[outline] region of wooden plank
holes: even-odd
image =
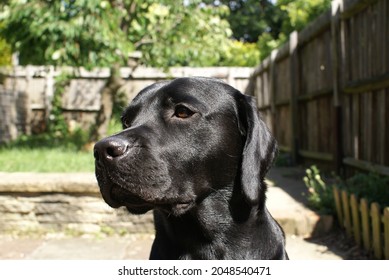
[[[379,71],[380,65],[380,61],[381,59],[379,53],[379,47],[380,43],[378,38],[377,33],[380,27],[379,26],[380,21],[379,23],[380,18],[379,17],[378,4],[376,3],[371,6],[371,22],[370,26],[371,26],[370,32],[369,47],[369,68],[370,70],[369,77],[372,77],[381,74],[381,71]]]
[[[338,73],[340,77],[339,82],[340,90],[346,82],[347,81],[349,80],[350,72],[348,65],[349,65],[349,59],[348,46],[350,45],[349,40],[350,42],[350,25],[349,20],[340,20],[339,35],[339,41],[340,43],[338,47],[339,48],[338,52],[340,56],[338,61],[339,67]],[[344,8],[343,5],[340,5],[340,13],[342,13]]]
[[[343,107],[342,122],[343,132],[340,133],[342,133],[344,138],[343,147],[344,155],[342,155],[342,157],[346,156],[350,157],[349,156],[353,154],[352,143],[353,143],[352,130],[352,109],[351,102],[352,98],[349,96],[345,96],[344,98]]]
[[[278,145],[279,152],[280,151],[290,153],[291,153],[292,149],[290,147],[282,145]]]
[[[299,139],[299,135],[298,131],[299,127],[298,116],[298,104],[297,99],[300,88],[300,72],[298,50],[297,48],[298,44],[298,34],[295,30],[290,36],[290,70],[290,83],[291,87],[290,104],[290,109],[291,133],[290,138],[292,159],[294,163],[298,162]]]
[[[299,127],[303,128],[307,127],[308,119],[307,107],[306,103],[304,103],[299,105],[298,115]],[[300,139],[299,145],[299,149],[305,148],[308,147],[308,142],[305,129],[301,129],[298,131],[299,137],[299,141]]]
[[[349,69],[348,67],[349,73],[347,81],[346,79],[346,84],[351,81],[355,80],[356,78],[356,71],[357,67],[355,67],[355,58],[359,56],[357,55],[356,38],[356,19],[352,17],[349,21],[349,27],[348,31],[349,37],[348,35],[349,42],[348,46],[349,60]]]
[[[259,108],[265,105],[264,100],[263,88],[262,77],[261,75],[256,76],[258,77],[253,78],[255,82],[254,82],[255,84],[254,89],[254,93],[250,94],[256,97],[257,103],[258,108]]]
[[[382,40],[382,35],[386,33],[384,31],[385,25],[385,16],[386,18],[385,3],[388,1],[379,1],[376,8],[377,16],[376,30],[375,35],[375,39],[374,44],[376,48],[376,50],[373,54],[375,57],[377,65],[376,64],[375,69],[374,76],[375,76],[379,75],[385,72],[385,56],[386,44],[385,40]]]
[[[299,150],[299,155],[305,158],[316,159],[316,160],[329,161],[333,161],[334,159],[334,158],[333,154],[329,153],[316,152],[312,151],[304,150]]]
[[[332,10],[331,31],[331,54],[332,76],[333,97],[334,107],[335,105],[334,114],[334,120],[331,124],[334,126],[333,133],[333,142],[335,146],[331,145],[332,150],[333,149],[335,169],[337,174],[341,174],[343,151],[343,144],[342,121],[341,117],[342,113],[342,107],[340,85],[340,80],[339,82],[340,74],[340,66],[339,61],[342,61],[343,59],[339,59],[338,54],[342,55],[342,51],[338,51],[339,46],[342,42],[340,37],[341,27],[339,17],[341,7],[339,1],[333,1],[331,6]]]
[[[386,260],[389,260],[389,207],[386,207],[384,210],[383,220],[384,228],[384,245],[385,243],[384,251],[384,255]]]
[[[351,17],[365,9],[370,5],[371,5],[379,0],[344,0],[344,10],[341,16],[344,19]]]
[[[336,187],[333,188],[333,192],[335,203],[336,211],[339,225],[343,228],[344,226],[344,220],[342,210],[341,197],[339,189]]]
[[[322,98],[318,100],[319,111],[318,109],[318,123],[317,121],[318,129],[318,151],[325,153],[331,153],[333,156],[333,160],[335,160],[336,156],[332,143],[337,143],[334,138],[335,131],[336,125],[334,121],[335,114],[334,109],[335,109],[332,103],[332,98]]]
[[[263,87],[262,85],[263,99],[263,104],[267,106],[268,105],[270,105],[270,82],[271,84],[270,77],[270,71],[265,71],[267,72],[263,72],[262,77],[262,81]]]
[[[359,213],[359,209],[358,200],[355,194],[352,194],[350,198],[351,209],[352,217],[353,232],[354,238],[355,241],[358,246],[361,246],[362,241],[361,234],[360,220]]]
[[[381,231],[381,216],[380,207],[378,203],[373,202],[371,205],[371,209],[372,229],[372,233],[373,249],[374,255],[377,259],[381,259],[382,257],[382,252]]]
[[[360,158],[360,143],[361,139],[360,130],[360,105],[359,107],[360,101],[360,97],[361,96],[357,95],[352,98],[352,138],[353,144],[352,142],[353,154],[352,152],[353,158],[358,159]]]
[[[387,166],[382,165],[374,164],[370,162],[347,157],[343,159],[343,163],[350,166],[358,168],[364,170],[376,173],[387,176],[389,176],[389,167]]]
[[[366,33],[367,35],[366,20],[366,15],[367,11],[362,12],[364,13],[360,13],[355,16],[359,17],[360,22],[359,29],[359,37],[360,39],[359,46],[361,50],[359,60],[359,66],[358,64],[359,72],[359,79],[366,79],[367,77],[367,67],[368,69],[367,63],[368,65],[367,56],[367,43],[368,45]]]
[[[328,12],[325,12],[321,15],[314,21],[307,26],[301,31],[299,32],[298,37],[299,47],[301,47],[304,45],[317,38],[320,34],[324,32],[330,28],[331,20],[331,11],[326,11]]]
[[[343,209],[344,217],[344,224],[348,238],[352,236],[352,230],[351,217],[349,199],[348,194],[344,189],[341,193]]]
[[[348,83],[343,89],[344,94],[357,94],[365,92],[374,91],[389,87],[389,73],[384,73],[384,74],[370,78],[366,79],[358,79]]]
[[[369,205],[367,200],[365,199],[361,199],[360,204],[361,218],[362,234],[363,246],[366,251],[369,252],[371,248],[371,239],[370,220]]]
[[[382,34],[385,38],[389,38],[389,5],[388,1],[382,1],[383,3],[383,8],[381,12],[383,13],[383,17],[384,21],[382,27]],[[388,49],[386,40],[381,40],[382,48],[382,52],[383,68],[383,72],[381,73],[389,72],[389,47]]]
[[[299,95],[297,99],[298,99],[299,102],[305,101],[303,102],[315,100],[320,98],[327,97],[333,94],[333,91],[332,87],[328,87],[330,88],[319,89],[321,90],[314,91],[310,93]]]
[[[376,114],[376,111],[373,115],[373,93],[371,92],[367,92],[365,98],[364,109],[365,107],[365,114],[363,118],[365,123],[365,137],[364,135],[365,140],[364,147],[363,147],[365,155],[364,157],[367,161],[374,162],[373,157],[373,150],[372,150],[374,145],[373,140],[373,133],[375,130],[376,126],[376,122],[374,118]]]
[[[384,165],[389,166],[389,145],[386,144],[389,142],[389,127],[386,127],[385,135],[383,135],[384,143]],[[386,95],[384,105],[385,103],[384,108],[389,108],[389,89],[386,89]],[[389,118],[389,110],[385,110],[387,109],[383,110],[386,112],[385,122],[383,123],[387,124],[388,123],[387,121]],[[389,4],[388,6],[388,15],[389,13]],[[388,68],[389,66],[389,61],[388,63]],[[388,50],[389,52],[389,47]]]
[[[377,114],[377,120],[378,118],[377,125],[376,138],[377,142],[376,147],[377,145],[377,162],[381,165],[385,165],[385,153],[386,155],[385,149],[387,149],[387,142],[386,135],[388,132],[388,128],[386,114],[386,97],[385,90],[382,90],[377,93],[377,104],[376,102],[377,110],[376,108]]]

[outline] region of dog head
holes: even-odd
[[[96,175],[103,198],[112,207],[126,206],[130,212],[140,214],[156,208],[167,211],[177,216],[189,211],[213,192],[238,186],[247,203],[257,205],[264,195],[263,179],[275,156],[276,144],[266,126],[259,116],[253,100],[232,87],[216,79],[204,78],[180,78],[175,80],[156,83],[142,90],[125,110],[122,116],[123,131],[96,142],[94,150]]]

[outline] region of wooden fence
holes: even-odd
[[[70,123],[76,123],[82,127],[88,127],[95,122],[97,113],[101,106],[101,93],[110,75],[110,70],[106,68],[100,68],[89,71],[84,69],[66,68],[55,68],[51,66],[19,66],[9,69],[0,67],[0,143],[14,139],[22,134],[39,133],[45,130],[46,121],[50,113],[51,103],[55,87],[55,78],[63,72],[73,73],[74,77],[65,91],[62,98],[62,107],[65,119]],[[188,76],[202,76],[213,77],[222,79],[243,92],[246,88],[253,69],[246,67],[207,67],[203,68],[185,67],[170,68],[168,73],[160,69],[141,67],[134,69],[124,67],[120,69],[120,74],[125,83],[120,90],[128,96],[129,101],[143,88],[157,81]]]
[[[368,201],[363,198],[359,200],[355,194],[349,194],[344,190],[340,190],[335,187],[333,188],[334,195],[338,220],[340,225],[345,228],[346,232],[349,237],[353,237],[357,245],[364,248],[368,252],[373,252],[375,258],[380,259],[389,259],[389,207],[384,208],[382,213],[378,203],[374,202],[369,205]]]
[[[332,8],[302,31],[292,33],[287,43],[281,48],[273,52],[253,73],[248,89],[248,93],[256,96],[259,108],[276,137],[282,150],[290,152],[296,162],[309,162],[313,161],[329,165],[331,169],[351,171],[357,168],[372,170],[381,174],[389,175],[389,81],[389,0],[337,0],[332,2]]]

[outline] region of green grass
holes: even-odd
[[[4,147],[0,149],[0,171],[5,172],[94,172],[94,160],[92,152],[78,151],[60,148],[18,148],[14,147],[8,148]]]
[[[89,143],[88,133],[81,130],[77,130],[71,134],[60,137],[47,133],[29,136],[25,135],[10,143],[0,145],[0,172],[94,172],[94,159],[92,151],[85,151],[86,144]],[[110,121],[108,133],[110,135],[121,130],[121,124],[118,116]]]

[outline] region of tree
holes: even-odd
[[[104,66],[115,64],[126,65],[129,54],[135,50],[141,51],[143,55],[141,59],[144,64],[154,66],[166,67],[180,65],[194,65],[204,66],[216,64],[230,43],[229,38],[231,32],[227,21],[221,19],[220,15],[226,12],[224,7],[215,8],[204,5],[198,0],[180,2],[172,0],[112,0],[108,1],[92,0],[67,0],[57,1],[41,0],[19,1],[14,0],[8,5],[1,34],[12,46],[13,50],[19,52],[19,59],[21,64],[86,66],[87,67]]]
[[[203,0],[207,3],[216,6],[226,5],[230,11],[222,16],[230,23],[234,39],[246,42],[256,42],[260,52],[261,59],[266,58],[273,49],[277,48],[286,41],[290,33],[294,30],[300,30],[320,14],[330,7],[331,0],[233,0]]]
[[[0,34],[11,46],[13,51],[19,53],[19,64],[84,66],[90,68],[98,66],[112,66],[111,75],[102,93],[102,106],[93,135],[94,140],[102,137],[107,127],[117,90],[123,82],[117,74],[119,66],[127,65],[129,54],[135,50],[142,51],[141,62],[147,65],[163,67],[165,68],[178,65],[201,66],[214,65],[223,60],[231,43],[229,39],[231,32],[227,21],[220,18],[220,15],[226,11],[225,7],[213,8],[202,4],[201,0],[188,0],[181,2],[173,0],[111,0],[107,1],[93,0],[63,0],[59,1],[41,0],[11,0],[4,7],[0,19],[3,25]]]
[[[258,38],[262,33],[267,32],[271,33],[273,38],[277,38],[281,30],[282,22],[285,13],[272,3],[275,1],[265,0],[205,0],[206,3],[211,4],[217,7],[224,5],[229,8],[229,13],[222,15],[229,23],[233,32],[233,37],[237,40],[248,42],[257,42]]]
[[[10,47],[4,39],[0,39],[0,66],[4,66],[11,65],[11,49]]]
[[[181,66],[205,66],[218,65],[231,43],[229,39],[231,32],[227,21],[220,18],[220,15],[227,11],[222,7],[216,9],[205,5],[201,5],[201,1],[186,1],[186,4],[177,4],[177,1],[173,1],[170,5],[162,5],[158,3],[153,3],[149,8],[147,14],[133,25],[135,32],[131,34],[136,42],[136,49],[141,51],[143,55],[142,61],[148,65],[160,67]]]
[[[286,12],[286,16],[283,20],[282,27],[282,32],[285,34],[290,34],[294,30],[300,31],[309,23],[325,11],[330,8],[331,0],[277,0],[277,7],[282,11]]]
[[[261,34],[258,38],[258,46],[261,51],[261,59],[263,59],[270,55],[271,51],[286,42],[290,34],[295,30],[300,31],[313,20],[323,12],[330,8],[331,0],[277,0],[273,7],[278,10],[279,15],[281,15],[281,28],[276,38],[272,32],[267,31]]]

